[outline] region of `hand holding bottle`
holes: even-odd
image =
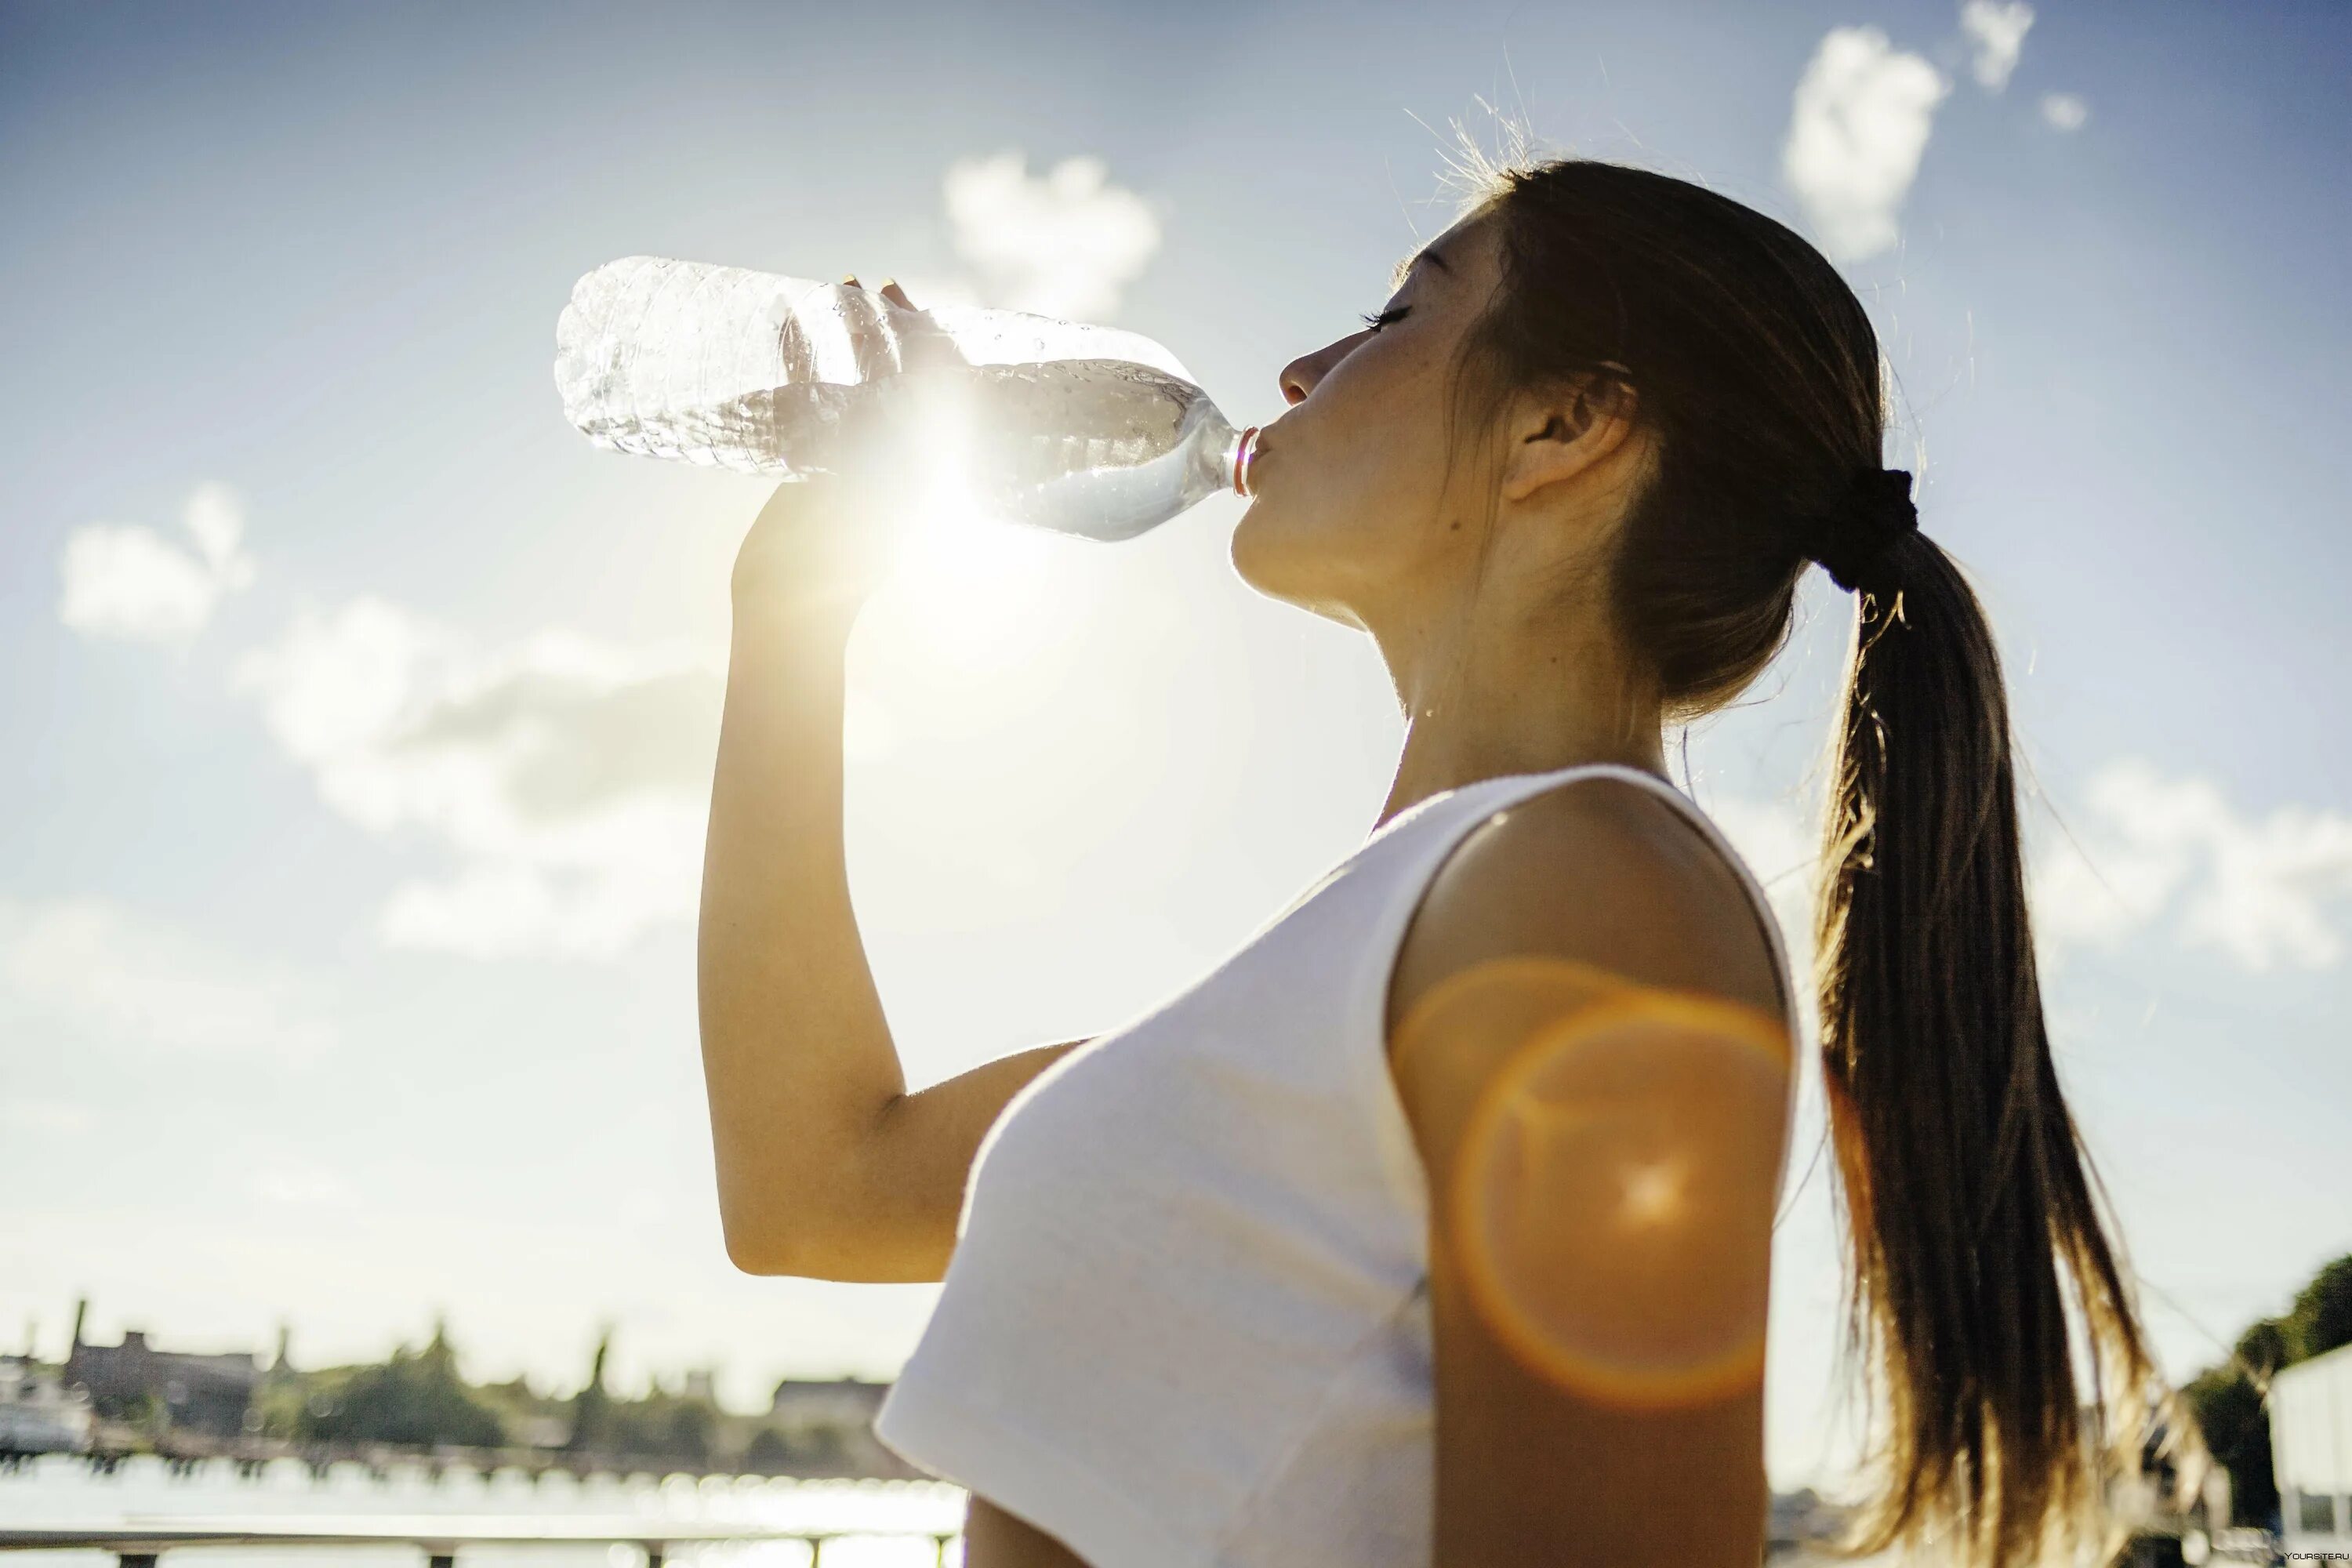
[[[856,433],[877,449],[869,461],[846,463],[841,472],[816,471],[778,486],[740,545],[730,584],[737,616],[834,618],[844,629],[889,574],[921,476],[883,447],[888,432],[878,428]],[[896,280],[887,280],[873,294],[905,311],[917,309]],[[863,289],[854,275],[844,280],[845,288]]]

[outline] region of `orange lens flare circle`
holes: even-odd
[[[1454,1165],[1448,1228],[1468,1296],[1500,1342],[1522,1362],[1566,1388],[1616,1407],[1651,1409],[1706,1404],[1758,1384],[1763,1373],[1771,1210],[1791,1051],[1786,1029],[1749,1007],[1685,994],[1622,987],[1528,1040],[1497,1070],[1472,1111]]]
[[[1455,1043],[1466,1036],[1524,1035],[1555,1025],[1602,1001],[1646,993],[1646,988],[1619,973],[1580,961],[1548,956],[1514,956],[1486,961],[1458,972],[1433,988],[1400,1024],[1391,1056],[1401,1072],[1428,1041]]]

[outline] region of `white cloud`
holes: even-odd
[[[1819,1004],[1812,991],[1814,883],[1818,876],[1820,823],[1808,817],[1809,807],[1788,796],[1717,798],[1709,793],[1702,805],[1764,889],[1780,930],[1793,984],[1801,1037],[1819,1039]]]
[[[2041,112],[2046,122],[2061,132],[2072,132],[2079,129],[2088,121],[2089,110],[2084,100],[2077,95],[2061,92],[2044,94],[2041,100]]]
[[[334,1034],[320,1004],[299,979],[278,968],[257,963],[163,921],[91,898],[35,903],[0,900],[0,1037],[33,1048],[62,1048],[95,1042],[171,1051],[266,1056],[292,1059],[308,1058],[331,1045]]]
[[[2284,805],[2258,819],[2237,812],[2210,779],[2162,777],[2144,760],[2126,758],[2107,765],[2086,791],[2094,819],[2084,826],[2083,847],[2058,843],[2035,863],[2032,906],[2038,927],[2048,937],[2112,948],[2132,934],[2168,921],[2180,945],[2217,952],[2243,969],[2261,973],[2284,965],[2316,969],[2342,962],[2347,946],[2328,906],[2352,899],[2352,816]]]
[[[449,876],[399,887],[382,912],[377,931],[386,943],[478,956],[610,956],[655,925],[691,918],[722,686],[719,674],[698,657],[619,648],[556,631],[487,651],[382,600],[359,599],[330,616],[304,615],[278,645],[248,656],[238,668],[238,685],[258,695],[272,736],[311,773],[323,800],[351,820],[379,834],[418,829],[457,859]]]
[[[1960,11],[1960,25],[1972,47],[1972,69],[1979,85],[1996,94],[2003,90],[2020,58],[2023,39],[2034,18],[2033,7],[2021,0],[1966,0]]]
[[[2150,931],[2168,932],[2175,947],[2216,952],[2242,970],[2263,973],[2284,966],[2320,968],[2341,963],[2351,949],[2335,905],[2352,905],[2352,816],[2290,805],[2258,819],[2234,810],[2210,779],[2165,777],[2144,760],[2124,757],[2095,774],[2079,807],[2064,808],[2062,832],[2029,818],[2026,849],[2030,910],[2039,952],[2052,971],[2073,947],[2114,950]],[[1703,805],[1768,890],[1800,980],[1810,966],[1814,887],[1819,872],[1819,804],[1709,795]]]
[[[1067,157],[1043,175],[1030,176],[1024,153],[1008,151],[987,156],[959,159],[944,177],[944,200],[957,253],[977,270],[992,304],[1084,321],[1105,321],[1116,312],[1121,289],[1139,274],[1161,243],[1160,226],[1150,205],[1134,193],[1109,183],[1104,161],[1091,156]]]
[[[1950,89],[1948,82],[1921,57],[1894,50],[1884,32],[1874,27],[1839,27],[1826,34],[1794,92],[1792,119],[1783,155],[1783,177],[1805,206],[1829,257],[1839,263],[1862,260],[1892,246],[1898,236],[1896,215],[1917,173],[1937,106]]]
[[[1819,824],[1804,822],[1801,807],[1783,797],[1766,800],[1735,797],[1717,800],[1710,795],[1702,807],[1722,831],[1768,892],[1790,949],[1791,961],[1802,971],[1810,957],[1797,949],[1810,945],[1812,887],[1818,858]]]
[[[60,563],[62,589],[58,613],[64,625],[85,635],[149,641],[184,641],[204,628],[223,596],[250,584],[254,565],[239,548],[245,522],[239,498],[225,485],[210,482],[198,486],[187,502],[183,522],[194,542],[192,551],[143,526],[93,523],[76,529],[68,538]]]

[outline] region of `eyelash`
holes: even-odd
[[[1377,332],[1386,326],[1402,319],[1409,311],[1410,307],[1399,307],[1382,310],[1376,314],[1365,315],[1360,318],[1370,331]]]

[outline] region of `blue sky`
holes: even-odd
[[[1918,472],[1922,525],[1969,567],[1999,626],[2026,760],[2036,920],[2060,1068],[2118,1208],[2168,1367],[2184,1376],[2352,1240],[2341,1153],[2352,1137],[2352,756],[2331,671],[2348,668],[2342,375],[2352,223],[2340,190],[2352,16],[2337,5],[1915,5],[1276,6],[8,6],[0,24],[0,310],[14,374],[0,380],[0,722],[16,743],[0,791],[0,1337],[29,1320],[52,1354],[82,1290],[101,1336],[141,1324],[193,1344],[261,1347],[289,1319],[299,1360],[376,1352],[446,1310],[477,1373],[576,1377],[602,1321],[618,1323],[621,1380],[709,1363],[739,1402],[779,1374],[893,1372],[934,1290],[742,1279],[720,1255],[694,1036],[691,912],[733,546],[767,491],[761,480],[593,451],[564,425],[550,376],[554,317],[581,272],[640,251],[815,277],[899,275],[921,300],[1073,305],[1167,342],[1240,424],[1278,413],[1277,368],[1381,304],[1392,262],[1448,221],[1448,121],[1495,144],[1489,102],[1525,116],[1546,146],[1667,169],[1763,207],[1830,247],[1872,311],[1900,384],[1889,462]],[[942,535],[868,611],[853,650],[850,868],[873,960],[913,1080],[1118,1024],[1192,979],[1363,838],[1401,732],[1370,645],[1244,588],[1223,556],[1236,502],[1214,499],[1143,540],[1106,547],[978,526]],[[1690,784],[1774,889],[1801,963],[1818,766],[1852,605],[1815,574],[1795,645],[1740,708],[1691,731]],[[1841,1451],[1826,1402],[1836,1258],[1822,1172],[1791,1187],[1776,1263],[1770,1465],[1781,1485],[1834,1476]],[[1808,1077],[1796,1169],[1819,1134],[1819,1082]]]

